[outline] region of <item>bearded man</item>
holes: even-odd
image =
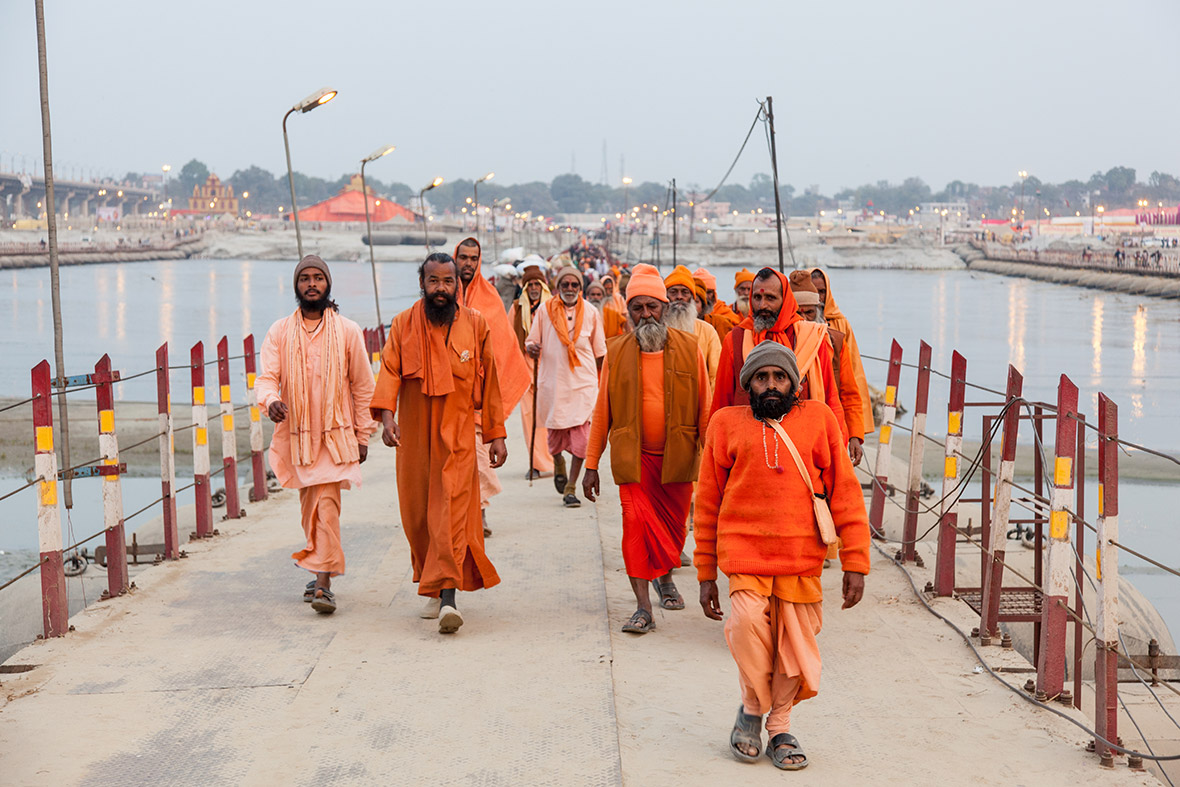
[[[476,411],[482,411],[482,439],[489,443],[490,467],[499,468],[507,458],[503,407],[493,340],[484,316],[459,304],[460,272],[453,258],[443,252],[429,255],[418,270],[422,299],[395,317],[381,355],[381,365],[371,405],[373,416],[383,423],[383,443],[398,448],[397,481],[401,522],[410,548],[414,582],[419,585],[418,594],[429,598],[421,617],[438,619],[438,633],[453,634],[464,622],[456,603],[456,590],[471,591],[495,586],[500,580],[484,549],[475,443]]]
[[[734,288],[735,294],[735,301],[731,309],[741,318],[748,317],[750,313],[750,300],[752,285],[756,275],[743,267],[735,276]]]
[[[705,360],[711,393],[715,381],[721,350],[721,342],[715,329],[708,323],[698,318],[698,313],[695,294],[695,284],[692,275],[684,265],[677,265],[664,281],[666,288],[668,304],[664,321],[668,326],[694,335]]]
[[[741,702],[730,738],[730,752],[740,761],[755,762],[761,753],[763,714],[769,739],[764,752],[780,770],[800,770],[809,764],[805,751],[790,729],[792,706],[818,694],[822,663],[816,638],[823,621],[822,573],[828,541],[841,540],[839,554],[843,570],[843,610],[855,606],[863,597],[864,577],[870,570],[868,522],[860,486],[844,448],[843,434],[835,416],[823,402],[799,400],[800,373],[792,351],[769,340],[754,347],[741,369],[740,382],[748,394],[749,405],[728,407],[713,414],[701,459],[694,520],[695,554],[703,613],[712,620],[723,620],[716,578],[719,569],[728,576],[730,611],[724,635],[738,669]],[[822,536],[814,514],[815,490],[825,491],[835,531]]]
[[[543,425],[535,422],[535,405],[538,395],[533,383],[537,378],[536,360],[526,353],[526,340],[536,315],[551,296],[547,283],[542,259],[536,255],[532,255],[521,264],[521,292],[512,307],[510,318],[520,351],[524,355],[531,381],[521,400],[521,420],[526,444],[531,452],[530,467],[526,478],[532,479],[554,470],[553,460],[547,449],[547,431]]]
[[[708,382],[704,359],[692,334],[667,326],[663,320],[669,297],[656,269],[648,264],[636,265],[627,290],[632,332],[609,340],[594,413],[582,491],[591,502],[600,492],[598,466],[609,437],[613,478],[619,489],[622,512],[622,554],[638,608],[621,630],[642,635],[656,628],[647,584],[654,583],[664,610],[684,609],[684,602],[672,579],[672,569],[680,565],[700,448],[708,417]]]
[[[267,332],[261,351],[261,372],[255,384],[259,404],[276,425],[268,453],[270,465],[282,487],[299,489],[302,523],[307,547],[291,555],[298,566],[314,574],[302,596],[316,612],[330,614],[338,607],[330,579],[345,572],[340,526],[341,490],[361,485],[360,464],[367,459],[369,437],[375,426],[368,415],[374,379],[359,325],[339,315],[337,305],[331,298],[331,274],[328,266],[318,255],[306,255],[295,268],[294,285],[299,306],[293,314],[275,322]]]

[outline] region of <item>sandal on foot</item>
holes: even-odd
[[[770,738],[765,752],[777,768],[784,770],[801,770],[808,765],[807,757],[796,738],[789,733],[780,733]],[[792,762],[791,757],[803,757],[802,762]]]
[[[660,604],[662,608],[669,610],[681,610],[685,609],[685,603],[674,582],[670,580],[665,583],[661,583],[657,580],[652,580],[653,583],[660,597]]]
[[[309,603],[313,600],[315,592],[315,586],[316,582],[314,579],[308,582],[303,593],[303,601]]]
[[[438,619],[441,606],[441,600],[437,597],[427,597],[425,605],[418,616],[423,619]]]
[[[337,608],[334,594],[331,590],[323,588],[315,588],[314,596],[311,602],[312,609],[319,613],[330,614],[334,612]]]
[[[555,474],[553,479],[555,487],[558,493],[563,495],[565,494],[565,490],[568,480],[567,476],[563,473],[559,474]]]
[[[736,720],[730,738],[730,746],[731,752],[738,760],[749,763],[758,762],[759,754],[747,754],[738,744],[749,746],[756,751],[761,750],[761,739],[762,717],[744,714],[744,707],[739,706]]]
[[[439,618],[438,629],[440,634],[450,634],[456,632],[463,624],[463,619],[460,613],[455,607],[447,606],[442,606],[439,613]]]
[[[656,627],[652,615],[647,611],[639,608],[632,616],[626,624],[624,624],[621,630],[626,633],[645,634],[652,630]]]

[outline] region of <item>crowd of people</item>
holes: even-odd
[[[696,569],[702,614],[719,622],[738,669],[741,703],[729,741],[733,757],[752,763],[764,754],[783,770],[806,767],[807,755],[790,730],[791,707],[818,692],[821,663],[816,637],[822,625],[822,571],[834,559],[841,561],[843,609],[859,602],[870,565],[868,520],[853,466],[862,461],[864,435],[873,430],[872,408],[853,330],[833,299],[830,277],[823,270],[737,272],[733,304],[719,300],[715,275],[679,265],[666,276],[650,265],[621,266],[595,244],[582,242],[552,260],[529,257],[491,281],[482,275],[480,243],[468,237],[451,253],[430,253],[419,268],[420,300],[392,319],[375,380],[358,325],[338,313],[328,263],[311,254],[297,263],[293,283],[299,308],[270,327],[262,348],[258,400],[276,427],[267,456],[281,484],[299,490],[305,544],[292,558],[314,576],[301,591],[315,612],[329,615],[341,605],[331,582],[346,571],[340,532],[341,490],[360,484],[372,434],[396,450],[399,511],[425,618],[436,619],[440,634],[453,634],[464,624],[457,593],[491,588],[501,582],[485,545],[492,532],[485,510],[503,487],[497,473],[507,462],[506,419],[519,405],[528,461],[520,463],[522,479],[550,478],[566,509],[600,497],[605,458],[623,510],[621,552],[637,607],[621,630],[640,636],[656,630],[653,602],[666,611],[686,609],[672,572],[691,563]],[[728,575],[729,614],[722,612],[717,571]],[[690,523],[695,545],[691,560],[684,552]]]

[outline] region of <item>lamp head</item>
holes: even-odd
[[[327,103],[337,96],[337,92],[333,89],[325,87],[310,95],[294,106],[293,109],[305,113]]]
[[[362,163],[369,163],[394,151],[396,147],[392,145],[389,145],[378,148],[362,160]]]
[[[435,178],[430,185],[423,189],[423,192],[431,190],[437,187],[443,183],[445,179],[440,176]]]
[[[476,182],[484,182],[489,181],[494,178],[495,172],[489,172],[481,178]]]

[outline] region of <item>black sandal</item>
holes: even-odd
[[[330,590],[325,588],[316,588],[314,597],[311,602],[312,608],[317,612],[326,614],[330,614],[337,610],[334,593]]]
[[[765,752],[777,768],[784,770],[800,770],[808,766],[808,758],[796,738],[789,733],[781,733],[771,737]],[[790,758],[800,756],[804,759],[800,762],[791,762]]]
[[[621,630],[626,633],[645,634],[652,630],[656,627],[652,615],[647,611],[639,608],[632,616],[626,624],[624,624]]]
[[[309,603],[313,600],[315,593],[316,580],[314,579],[308,582],[303,593],[303,601]]]
[[[661,607],[667,610],[681,610],[685,609],[685,603],[681,595],[672,580],[662,583],[657,580],[651,580],[656,589],[660,597],[660,603]]]
[[[761,749],[762,716],[751,716],[744,713],[744,707],[739,706],[736,720],[730,738],[730,746],[731,752],[738,760],[749,763],[757,762],[760,754],[749,755],[738,744],[752,746],[756,752]]]

